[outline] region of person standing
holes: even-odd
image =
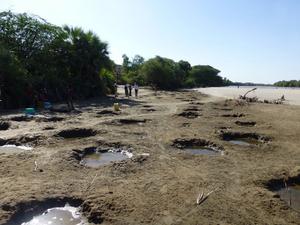
[[[128,97],[128,84],[125,84],[124,88],[125,90],[125,96]]]
[[[134,82],[135,95],[136,99],[138,97],[138,93],[139,87],[136,82],[135,84]]]
[[[67,103],[69,111],[71,111],[75,109],[74,107],[73,100],[73,90],[71,86],[69,85],[67,88]]]
[[[129,96],[132,96],[132,86],[133,85],[129,84]]]
[[[114,93],[116,99],[118,95],[117,91],[118,87],[118,86],[116,82],[114,84]]]

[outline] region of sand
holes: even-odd
[[[267,99],[265,100],[272,100],[279,99],[283,95],[285,96],[286,102],[287,104],[296,105],[300,105],[300,88],[285,88],[265,87],[257,86],[257,90],[253,92],[249,93],[248,97],[252,97],[256,96],[261,100]],[[199,88],[194,90],[196,90],[209,95],[226,98],[238,98],[240,94],[241,95],[245,94],[247,91],[253,89],[254,87],[219,87],[215,88]]]
[[[63,207],[66,201],[76,208],[80,203],[82,215],[92,222],[105,225],[138,225],[142,224],[161,225],[276,225],[299,225],[300,213],[293,210],[272,191],[267,187],[272,179],[283,185],[283,178],[293,178],[299,182],[300,166],[300,121],[299,106],[255,103],[240,105],[233,101],[228,101],[196,92],[172,92],[158,91],[156,95],[150,90],[140,89],[140,98],[125,98],[123,93],[116,99],[112,96],[75,103],[77,113],[54,113],[40,112],[49,117],[57,116],[65,118],[59,121],[34,119],[29,121],[11,121],[11,126],[8,130],[0,131],[0,143],[30,145],[34,150],[11,154],[0,154],[0,225],[18,225],[37,213],[53,207]],[[86,167],[80,163],[82,153],[91,147],[110,148],[118,148],[122,146],[132,150],[133,158],[112,163],[96,168]],[[174,139],[187,141],[195,139],[221,150],[223,154],[207,155],[197,155],[187,154],[181,149],[175,147]],[[267,141],[247,146],[235,145],[223,139],[223,135],[231,132],[246,133],[263,138]],[[63,138],[57,135],[62,131],[67,131],[77,128],[76,138]],[[115,102],[121,103],[121,112],[113,114],[100,114],[104,110],[112,110]],[[202,191],[206,194],[215,190],[200,206],[196,204],[197,197]],[[256,126],[242,126],[237,121],[256,121]],[[9,120],[14,114],[9,112],[0,119]]]

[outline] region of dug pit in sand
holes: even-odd
[[[82,217],[81,210],[82,200],[70,198],[60,198],[46,199],[42,201],[35,200],[28,202],[21,202],[13,206],[4,205],[9,210],[15,210],[15,212],[7,222],[5,225],[49,225],[47,224],[56,225],[89,225],[88,220]]]
[[[11,125],[11,123],[7,121],[0,121],[0,130],[8,130]]]
[[[222,117],[234,117],[232,118],[241,117],[245,117],[245,114],[241,113],[235,113],[233,114],[223,114]]]
[[[10,154],[14,154],[18,153],[25,152],[29,151],[33,149],[33,146],[36,146],[42,141],[43,137],[39,135],[24,135],[26,136],[22,136],[8,139],[1,139],[0,137],[0,153]]]
[[[257,145],[269,142],[270,140],[270,138],[254,133],[249,133],[231,132],[225,132],[221,130],[221,135],[220,135],[222,139],[236,145],[247,146]]]
[[[249,126],[249,127],[257,125],[256,124],[256,122],[252,121],[237,121],[234,123],[240,126]]]
[[[19,146],[12,144],[8,144],[6,145],[0,146],[0,153],[10,154],[14,154],[28,151],[32,150],[34,148],[27,146]]]
[[[185,152],[194,155],[219,155],[219,154],[223,155],[223,148],[209,141],[202,139],[175,139],[172,144],[173,146],[183,150]]]
[[[36,216],[31,220],[29,222],[25,222],[20,225],[43,225],[41,224],[49,225],[47,224],[56,225],[87,225],[88,223],[84,221],[81,217],[81,215],[79,212],[79,208],[74,207],[67,205],[63,206],[65,207],[59,207],[47,209],[43,214]]]
[[[287,179],[283,179],[271,180],[267,185],[268,188],[272,191],[278,194],[281,200],[283,200],[290,207],[300,213],[300,175],[296,176],[298,177],[292,177]]]
[[[75,154],[76,158],[80,160],[80,164],[85,165],[83,166],[95,168],[105,165],[107,165],[113,162],[116,162],[132,158],[133,154],[130,152],[133,151],[129,148],[123,147],[116,148],[114,147],[99,148],[101,147],[92,147],[84,149],[82,152],[75,150]]]
[[[82,128],[75,128],[73,129],[63,130],[59,132],[56,136],[62,137],[65,138],[80,138],[94,136],[98,133],[96,131],[92,129]]]
[[[201,115],[196,112],[192,111],[185,111],[179,114],[178,115],[178,116],[183,117],[190,119],[194,119],[198,117],[199,116]]]

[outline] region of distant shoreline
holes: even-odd
[[[266,99],[267,100],[273,100],[281,98],[282,95],[284,95],[287,104],[296,105],[300,105],[300,88],[283,87],[269,86],[240,86],[239,88],[236,86],[231,86],[229,87],[218,87],[204,88],[200,88],[192,89],[209,95],[210,95],[218,97],[229,98],[238,98],[240,94],[241,95],[245,94],[247,91],[252,89],[256,87],[258,89],[248,94],[249,97],[253,97],[255,96],[262,100]]]

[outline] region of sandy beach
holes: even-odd
[[[277,193],[278,187],[284,187],[284,180],[289,185],[300,182],[300,121],[299,106],[256,103],[242,105],[233,100],[225,100],[190,91],[173,92],[161,91],[155,92],[141,88],[139,98],[125,98],[122,90],[120,96],[116,99],[112,96],[75,103],[77,111],[71,113],[47,112],[39,112],[39,117],[25,118],[20,114],[10,113],[0,117],[3,125],[5,121],[7,126],[2,125],[0,144],[12,147],[21,145],[30,146],[31,150],[24,151],[20,148],[8,154],[0,149],[0,225],[19,225],[51,207],[62,207],[67,203],[78,209],[90,224],[117,225],[138,225],[142,224],[161,225],[258,225],[299,225],[300,213]],[[101,150],[100,154],[122,149],[131,154],[130,158],[123,155],[122,160],[91,167],[81,161],[95,149]],[[113,103],[120,103],[120,112],[113,111]],[[205,198],[197,201],[201,192]],[[292,201],[298,201],[296,194]],[[97,158],[91,158],[95,164]]]
[[[268,87],[256,86],[257,90],[253,92],[249,93],[248,97],[257,97],[261,100],[272,100],[279,99],[283,95],[285,96],[286,102],[287,104],[296,105],[300,105],[300,89],[298,88],[284,88]],[[194,90],[196,90],[209,95],[226,98],[231,98],[235,99],[244,94],[249,90],[253,89],[255,87],[251,87],[247,86],[247,87],[228,87],[206,88],[198,88]]]

